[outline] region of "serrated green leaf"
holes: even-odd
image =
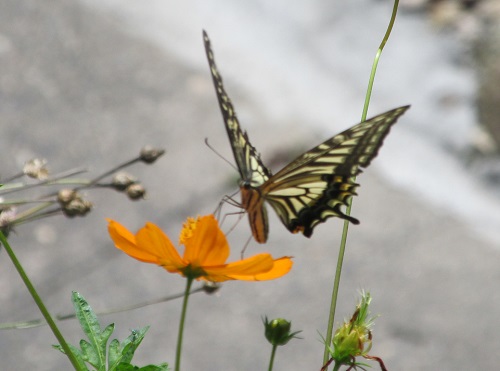
[[[111,356],[111,344],[110,346],[108,358],[108,366],[110,371],[117,370],[119,365],[124,364],[130,364],[134,355],[135,351],[142,341],[145,335],[149,328],[149,325],[139,330],[132,330],[132,333],[121,343],[119,347],[113,347],[113,354]],[[119,351],[116,355],[115,351]]]
[[[76,316],[80,323],[81,327],[84,332],[89,338],[92,344],[95,337],[95,334],[99,334],[101,330],[99,322],[97,317],[88,303],[78,292],[73,292],[72,296],[72,300],[75,310]]]
[[[72,353],[73,353],[77,359],[81,370],[89,371],[85,362],[89,363],[99,371],[106,371],[106,359],[107,343],[114,330],[114,324],[110,324],[102,331],[97,317],[88,303],[79,293],[73,291],[72,301],[75,308],[75,312],[82,329],[91,342],[81,339],[80,344],[81,350],[69,344]],[[147,326],[139,330],[133,330],[131,335],[121,343],[116,339],[112,340],[109,345],[108,354],[108,371],[168,371],[168,365],[166,362],[159,365],[150,365],[140,368],[130,364],[136,350],[144,338],[144,337],[150,326]],[[64,353],[62,347],[58,346],[53,346]]]
[[[85,362],[86,358],[78,348],[70,344],[68,344],[69,347],[71,351],[75,357],[79,365],[81,371],[89,371]],[[53,345],[53,348],[57,349],[63,353],[64,354],[66,354],[63,348],[59,345]]]
[[[101,368],[100,367],[100,363],[99,357],[92,344],[91,344],[87,341],[82,339],[81,341],[80,339],[80,347],[85,360],[97,369]]]
[[[168,371],[168,365],[167,363],[163,363],[159,365],[149,365],[139,368],[139,370],[137,371]]]
[[[122,342],[121,347],[122,345],[122,362],[126,363],[130,363],[133,357],[136,350],[141,343],[144,338],[147,331],[149,330],[150,326],[146,326],[139,330],[133,330],[130,336]]]
[[[116,368],[116,371],[135,371],[139,370],[139,367],[131,365],[132,364],[126,363],[120,363],[122,364],[118,364]]]
[[[104,351],[105,353],[107,343],[110,337],[114,330],[114,324],[112,323],[113,324],[108,325],[100,334],[99,338],[102,345],[103,344],[104,346]]]
[[[86,342],[84,351],[89,357],[89,362],[99,370],[106,370],[106,350],[107,342],[114,329],[114,324],[109,325],[102,331],[97,317],[90,306],[84,298],[84,297],[77,292],[73,292],[72,299],[76,315],[80,323],[82,329],[89,339],[91,347],[88,347]]]
[[[142,367],[133,366],[129,364],[120,364],[116,370],[117,371],[168,371],[168,365],[167,363],[163,363],[159,365],[149,365]]]
[[[117,339],[113,339],[110,343],[109,347],[108,348],[108,366],[109,370],[112,370],[113,366],[119,363],[119,360],[121,356],[121,350],[120,343]]]

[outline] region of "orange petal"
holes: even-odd
[[[255,280],[252,278],[259,274],[267,272],[273,268],[273,260],[270,254],[259,254],[246,259],[220,266],[204,266],[203,268],[207,275],[206,279],[217,282],[234,279],[247,280]]]
[[[213,215],[208,215],[199,218],[191,238],[185,240],[184,260],[191,263],[194,267],[201,267],[219,265],[223,265],[229,256],[230,250],[225,235],[220,229],[217,221]]]
[[[255,276],[255,280],[258,281],[270,280],[278,278],[283,276],[289,272],[292,268],[293,262],[290,257],[284,257],[274,260],[274,265],[272,269],[265,273],[259,274]],[[237,278],[240,279],[242,278]]]
[[[179,270],[187,265],[180,256],[170,240],[159,227],[152,223],[148,222],[136,235],[137,246],[142,250],[156,257],[154,263],[162,266],[170,272],[179,272]]]
[[[119,223],[110,219],[107,219],[109,223],[108,226],[108,231],[115,244],[116,247],[124,252],[130,256],[138,260],[149,263],[157,263],[157,257],[149,252],[142,249],[138,246],[137,247],[136,238],[132,233]]]

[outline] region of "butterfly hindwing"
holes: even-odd
[[[231,101],[224,88],[222,78],[216,66],[213,52],[211,48],[211,44],[207,34],[203,31],[205,49],[210,68],[211,73],[219,104],[223,117],[233,153],[239,170],[242,183],[255,187],[259,186],[269,179],[271,173],[262,162],[258,153],[254,147],[250,144],[247,134],[241,128]]]
[[[333,137],[314,148],[306,152],[269,179],[262,187],[262,194],[266,201],[273,207],[284,224],[292,232],[301,232],[308,237],[312,234],[313,228],[318,224],[333,216],[342,218],[358,224],[358,220],[343,213],[341,207],[347,206],[348,200],[355,195],[357,185],[351,178],[361,173],[360,167],[367,167],[376,155],[391,127],[409,107],[405,106],[392,110],[361,123]]]

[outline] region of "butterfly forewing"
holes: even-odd
[[[242,183],[254,187],[260,186],[269,179],[271,173],[263,164],[257,151],[250,143],[247,134],[241,128],[231,101],[224,88],[222,78],[216,66],[213,52],[211,48],[211,44],[207,34],[203,30],[204,45],[216,93],[225,124],[232,150],[239,170]]]

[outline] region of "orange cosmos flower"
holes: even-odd
[[[180,234],[180,243],[185,246],[182,258],[170,240],[159,227],[152,223],[148,223],[134,235],[119,223],[109,219],[108,231],[117,248],[134,258],[143,262],[156,264],[161,266],[169,272],[181,274],[186,277],[215,282],[220,282],[228,280],[243,280],[252,281],[269,280],[281,277],[290,271],[292,264],[291,257],[274,258],[269,254],[263,253],[239,261],[225,264],[230,252],[226,238],[213,215],[208,215],[194,219],[189,217]]]

